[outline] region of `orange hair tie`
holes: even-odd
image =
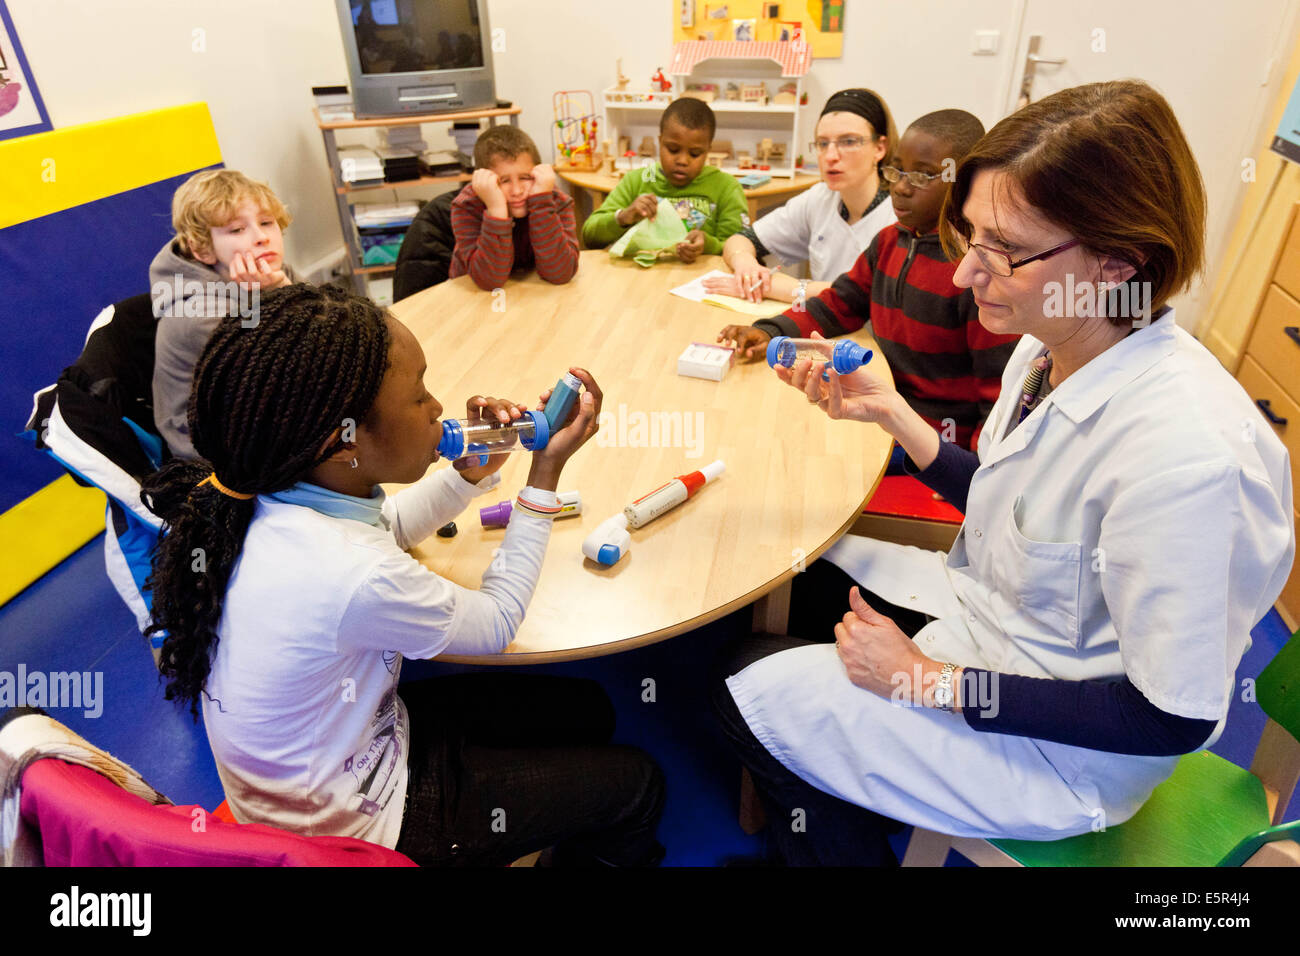
[[[230,497],[241,500],[252,500],[255,496],[251,494],[246,494],[234,491],[228,488],[221,483],[213,472],[199,483],[199,487],[205,484],[210,484],[221,493]]]

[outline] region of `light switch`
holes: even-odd
[[[994,30],[977,30],[974,34],[973,54],[990,56],[998,53],[1000,39],[1000,31]]]

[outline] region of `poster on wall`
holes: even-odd
[[[1300,79],[1292,92],[1282,116],[1276,133],[1271,144],[1271,149],[1290,162],[1300,164]]]
[[[0,140],[51,130],[51,125],[15,31],[5,0],[0,0]]]
[[[836,58],[842,55],[846,0],[685,0],[676,0],[674,25],[674,43],[697,40],[717,40],[808,43],[815,58]]]

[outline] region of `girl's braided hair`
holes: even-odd
[[[313,468],[344,446],[341,440],[326,448],[325,442],[348,421],[361,424],[371,410],[389,362],[390,335],[384,311],[370,301],[334,288],[296,284],[262,294],[253,325],[236,315],[223,320],[210,339],[196,365],[188,412],[192,443],[202,461],[173,460],[143,482],[141,499],[164,523],[146,589],[152,592],[152,620],[145,635],[164,634],[159,670],[167,681],[166,698],[188,702],[195,718],[217,640],[225,593],[257,503],[234,497],[203,481],[212,473],[227,490],[252,495],[281,491],[306,478]]]

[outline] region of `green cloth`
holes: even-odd
[[[627,172],[599,209],[593,212],[583,225],[582,238],[588,248],[605,247],[619,239],[628,228],[618,224],[615,215],[643,193],[650,193],[672,203],[687,230],[701,229],[706,236],[704,254],[720,254],[725,240],[749,225],[747,200],[735,176],[707,164],[693,181],[680,188],[674,187],[662,173],[658,162],[646,167],[636,168]]]
[[[675,257],[676,246],[687,239],[687,231],[683,222],[678,218],[675,208],[669,200],[660,198],[655,217],[640,220],[625,231],[622,237],[610,247],[610,257],[631,257],[640,265],[647,267],[653,266],[664,252]]]

